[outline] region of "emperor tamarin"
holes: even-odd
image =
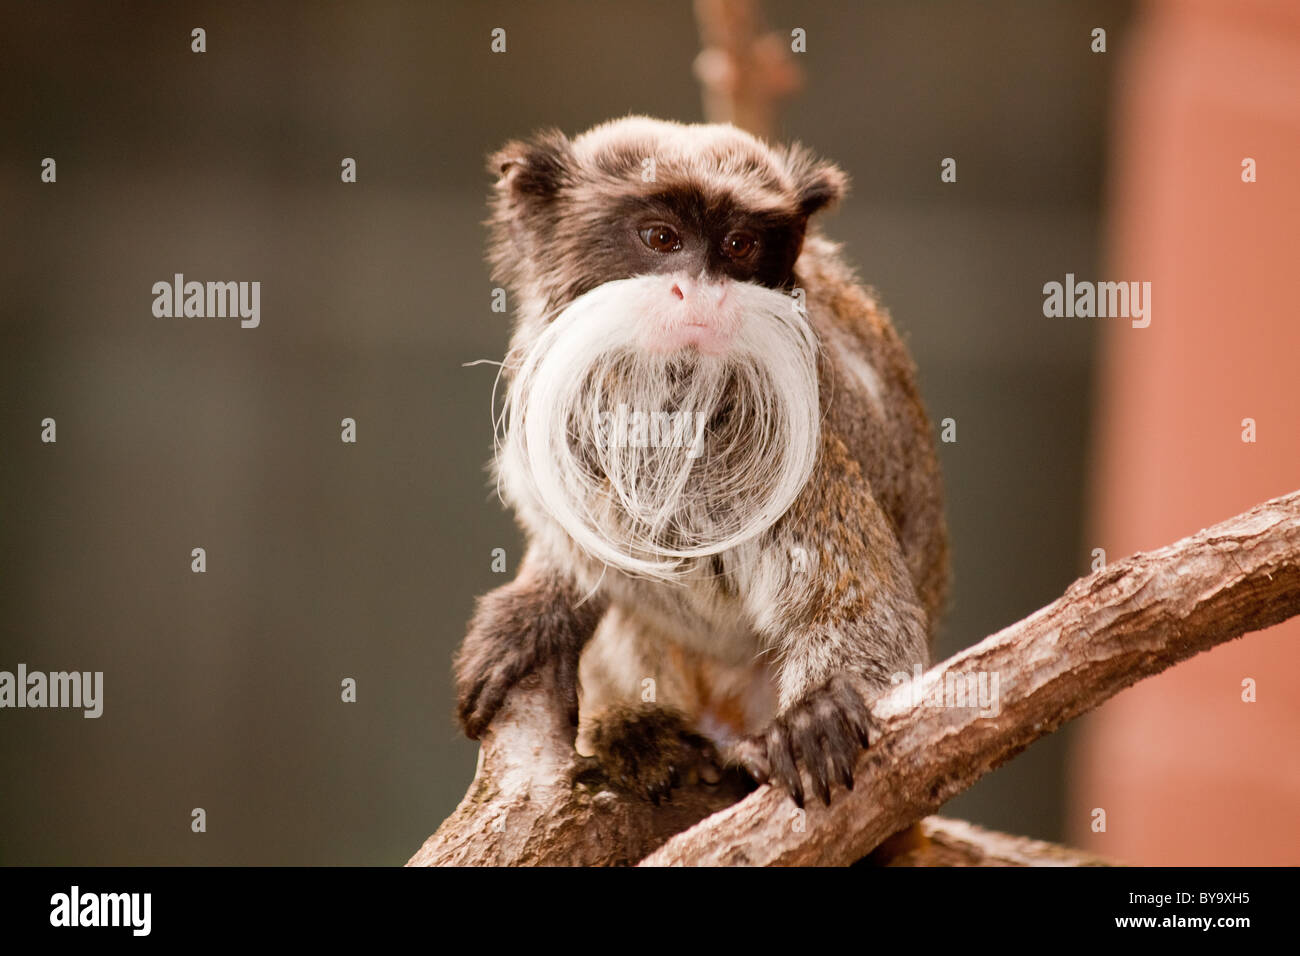
[[[503,372],[505,393],[495,465],[499,489],[523,528],[528,543],[515,580],[481,598],[456,662],[459,719],[470,738],[481,736],[519,679],[540,670],[582,748],[593,750],[614,783],[656,799],[668,792],[691,749],[707,746],[760,781],[776,782],[802,805],[806,779],[824,802],[837,782],[850,787],[857,755],[868,742],[869,702],[899,674],[924,664],[947,585],[947,545],[935,448],[910,358],[884,310],[809,219],[845,193],[846,175],[799,146],[773,147],[729,125],[689,125],[631,117],[598,126],[571,140],[555,131],[510,144],[492,156],[491,262],[515,304],[516,324]]]

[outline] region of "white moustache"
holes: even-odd
[[[792,297],[761,286],[732,282],[725,287],[725,310],[712,317],[706,344],[664,348],[666,317],[670,311],[672,276],[646,276],[606,283],[575,300],[528,346],[507,392],[497,464],[510,496],[540,506],[589,556],[631,574],[673,581],[689,569],[692,561],[734,548],[769,529],[792,505],[813,473],[819,446],[820,411],[817,378],[817,339]],[[660,422],[671,436],[690,434],[691,441],[660,440],[656,431],[649,440],[610,440],[611,415],[621,406],[655,429]]]

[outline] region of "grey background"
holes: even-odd
[[[396,864],[404,861],[465,792],[476,752],[452,724],[449,662],[476,595],[503,582],[489,567],[491,549],[505,547],[513,570],[521,539],[486,484],[493,368],[461,363],[502,357],[509,323],[489,310],[490,283],[482,262],[486,153],[506,140],[552,124],[570,133],[630,111],[697,121],[700,97],[689,67],[699,47],[690,5],[649,3],[5,4],[0,39],[0,224],[4,245],[0,307],[0,669],[104,670],[105,712],[98,721],[65,711],[0,710],[0,863]],[[1097,263],[1108,101],[1128,16],[1125,3],[768,3],[770,26],[807,29],[806,90],[786,108],[784,128],[851,174],[854,194],[824,225],[883,297],[914,350],[932,418],[956,418],[959,442],[942,448],[955,557],[955,597],[939,651],[944,656],[1033,611],[1087,567],[1080,525],[1095,325],[1044,321],[1041,283]],[[944,811],[1033,837],[1060,837],[1067,730],[1039,743]],[[244,331],[235,320],[153,318],[151,285],[178,271],[195,280],[261,280],[262,327]],[[1089,53],[1089,30],[1108,27],[1111,53]],[[958,158],[958,183],[939,183],[939,159]],[[350,675],[359,683],[358,703],[340,703],[339,682]],[[507,28],[508,54],[489,53],[489,30]],[[358,159],[359,183],[339,183],[342,157]],[[359,421],[356,446],[338,440],[343,416]],[[207,548],[208,573],[190,573],[190,549]],[[41,444],[39,422],[57,418],[58,444]],[[57,159],[58,184],[40,183],[40,160]],[[190,833],[191,808],[207,809],[208,833]],[[192,27],[207,29],[208,53],[190,53]]]

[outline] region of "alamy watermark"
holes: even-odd
[[[256,328],[260,323],[260,281],[241,281],[209,282],[186,281],[183,274],[177,273],[170,283],[164,280],[153,284],[152,292],[155,297],[152,308],[154,317],[178,317],[215,318],[238,317],[242,328]]]
[[[599,411],[594,414],[595,441],[598,448],[688,448],[687,458],[696,458],[703,452],[704,432],[708,418],[707,414],[688,411],[667,412],[632,410],[627,404],[619,404],[614,411]]]
[[[64,708],[83,709],[84,718],[99,718],[103,710],[103,672],[53,672],[29,671],[24,663],[18,663],[16,672],[0,671],[0,708]]]
[[[980,717],[997,717],[1000,713],[999,672],[966,672],[946,671],[926,688],[923,680],[924,670],[918,663],[911,674],[901,671],[891,675],[891,685],[910,684],[911,704],[915,706],[950,708],[978,708]]]
[[[1108,282],[1076,281],[1073,273],[1066,273],[1065,282],[1051,281],[1045,283],[1042,290],[1044,295],[1043,314],[1047,317],[1094,317],[1105,318],[1109,317],[1130,318],[1133,328],[1147,328],[1151,322],[1151,282]]]
[[[98,893],[82,892],[79,886],[71,885],[69,893],[56,893],[51,896],[50,925],[54,927],[129,927],[134,936],[148,936],[151,931],[151,892],[116,893]]]

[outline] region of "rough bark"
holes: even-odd
[[[1157,551],[1138,553],[1076,582],[1057,601],[900,686],[873,704],[876,733],[857,766],[855,791],[836,790],[829,809],[812,802],[804,814],[772,787],[760,788],[734,804],[744,785],[734,776],[715,787],[687,786],[659,808],[624,796],[588,774],[588,783],[570,784],[582,765],[574,758],[569,734],[546,709],[537,683],[519,687],[484,742],[477,776],[462,804],[411,860],[412,865],[467,864],[616,864],[642,860],[642,865],[843,865],[859,860],[1039,738],[1134,683],[1203,650],[1300,613],[1300,491],[1257,506],[1244,514]],[[968,859],[1046,861],[1052,853],[1006,842],[986,852],[948,823],[929,859]],[[935,706],[948,688],[979,674],[997,682],[997,714],[968,706]],[[1059,860],[1088,859],[1058,848]],[[907,863],[905,846],[889,862]]]
[[[459,806],[406,864],[413,866],[466,865],[631,865],[676,833],[739,800],[752,787],[737,773],[729,773],[714,787],[696,781],[673,792],[672,798],[658,806],[614,790],[572,750],[572,732],[547,704],[549,698],[537,676],[526,679],[510,693],[505,706],[483,738],[475,778]]]
[[[1115,864],[1102,858],[1047,842],[991,831],[963,821],[931,816],[924,819],[915,827],[886,841],[867,858],[866,863],[879,866],[1016,867],[1054,867],[1110,866]]]

